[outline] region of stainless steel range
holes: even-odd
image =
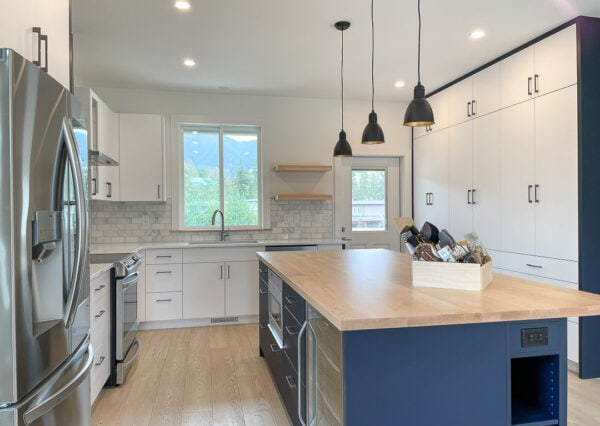
[[[114,274],[111,291],[112,315],[112,328],[111,332],[112,344],[112,361],[111,376],[108,383],[112,385],[119,385],[123,384],[129,371],[133,366],[140,352],[141,344],[137,336],[138,323],[137,312],[137,291],[139,276],[138,268],[142,260],[141,254],[135,253],[115,263]]]

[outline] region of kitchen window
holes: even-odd
[[[233,229],[260,228],[262,224],[262,198],[260,156],[260,128],[252,126],[216,126],[179,123],[179,167],[178,214],[179,224],[176,228],[186,230],[201,230],[218,228],[220,223],[211,224],[212,213],[217,209],[222,209],[225,219],[225,226]]]

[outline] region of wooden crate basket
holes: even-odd
[[[485,289],[492,279],[492,261],[488,262],[483,265],[463,263],[412,261],[412,284],[416,287],[428,287],[463,290],[480,291]]]

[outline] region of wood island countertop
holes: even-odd
[[[596,315],[600,315],[600,295],[545,284],[501,274],[494,273],[493,281],[482,291],[471,291],[416,287],[411,286],[411,256],[397,252],[383,249],[282,252],[258,252],[258,257],[338,329],[342,331],[460,324],[528,320]]]

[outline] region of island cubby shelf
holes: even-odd
[[[331,165],[276,165],[272,168],[274,172],[313,172],[322,173],[329,172],[333,169]]]
[[[332,194],[276,194],[273,198],[277,201],[317,201],[332,200]]]

